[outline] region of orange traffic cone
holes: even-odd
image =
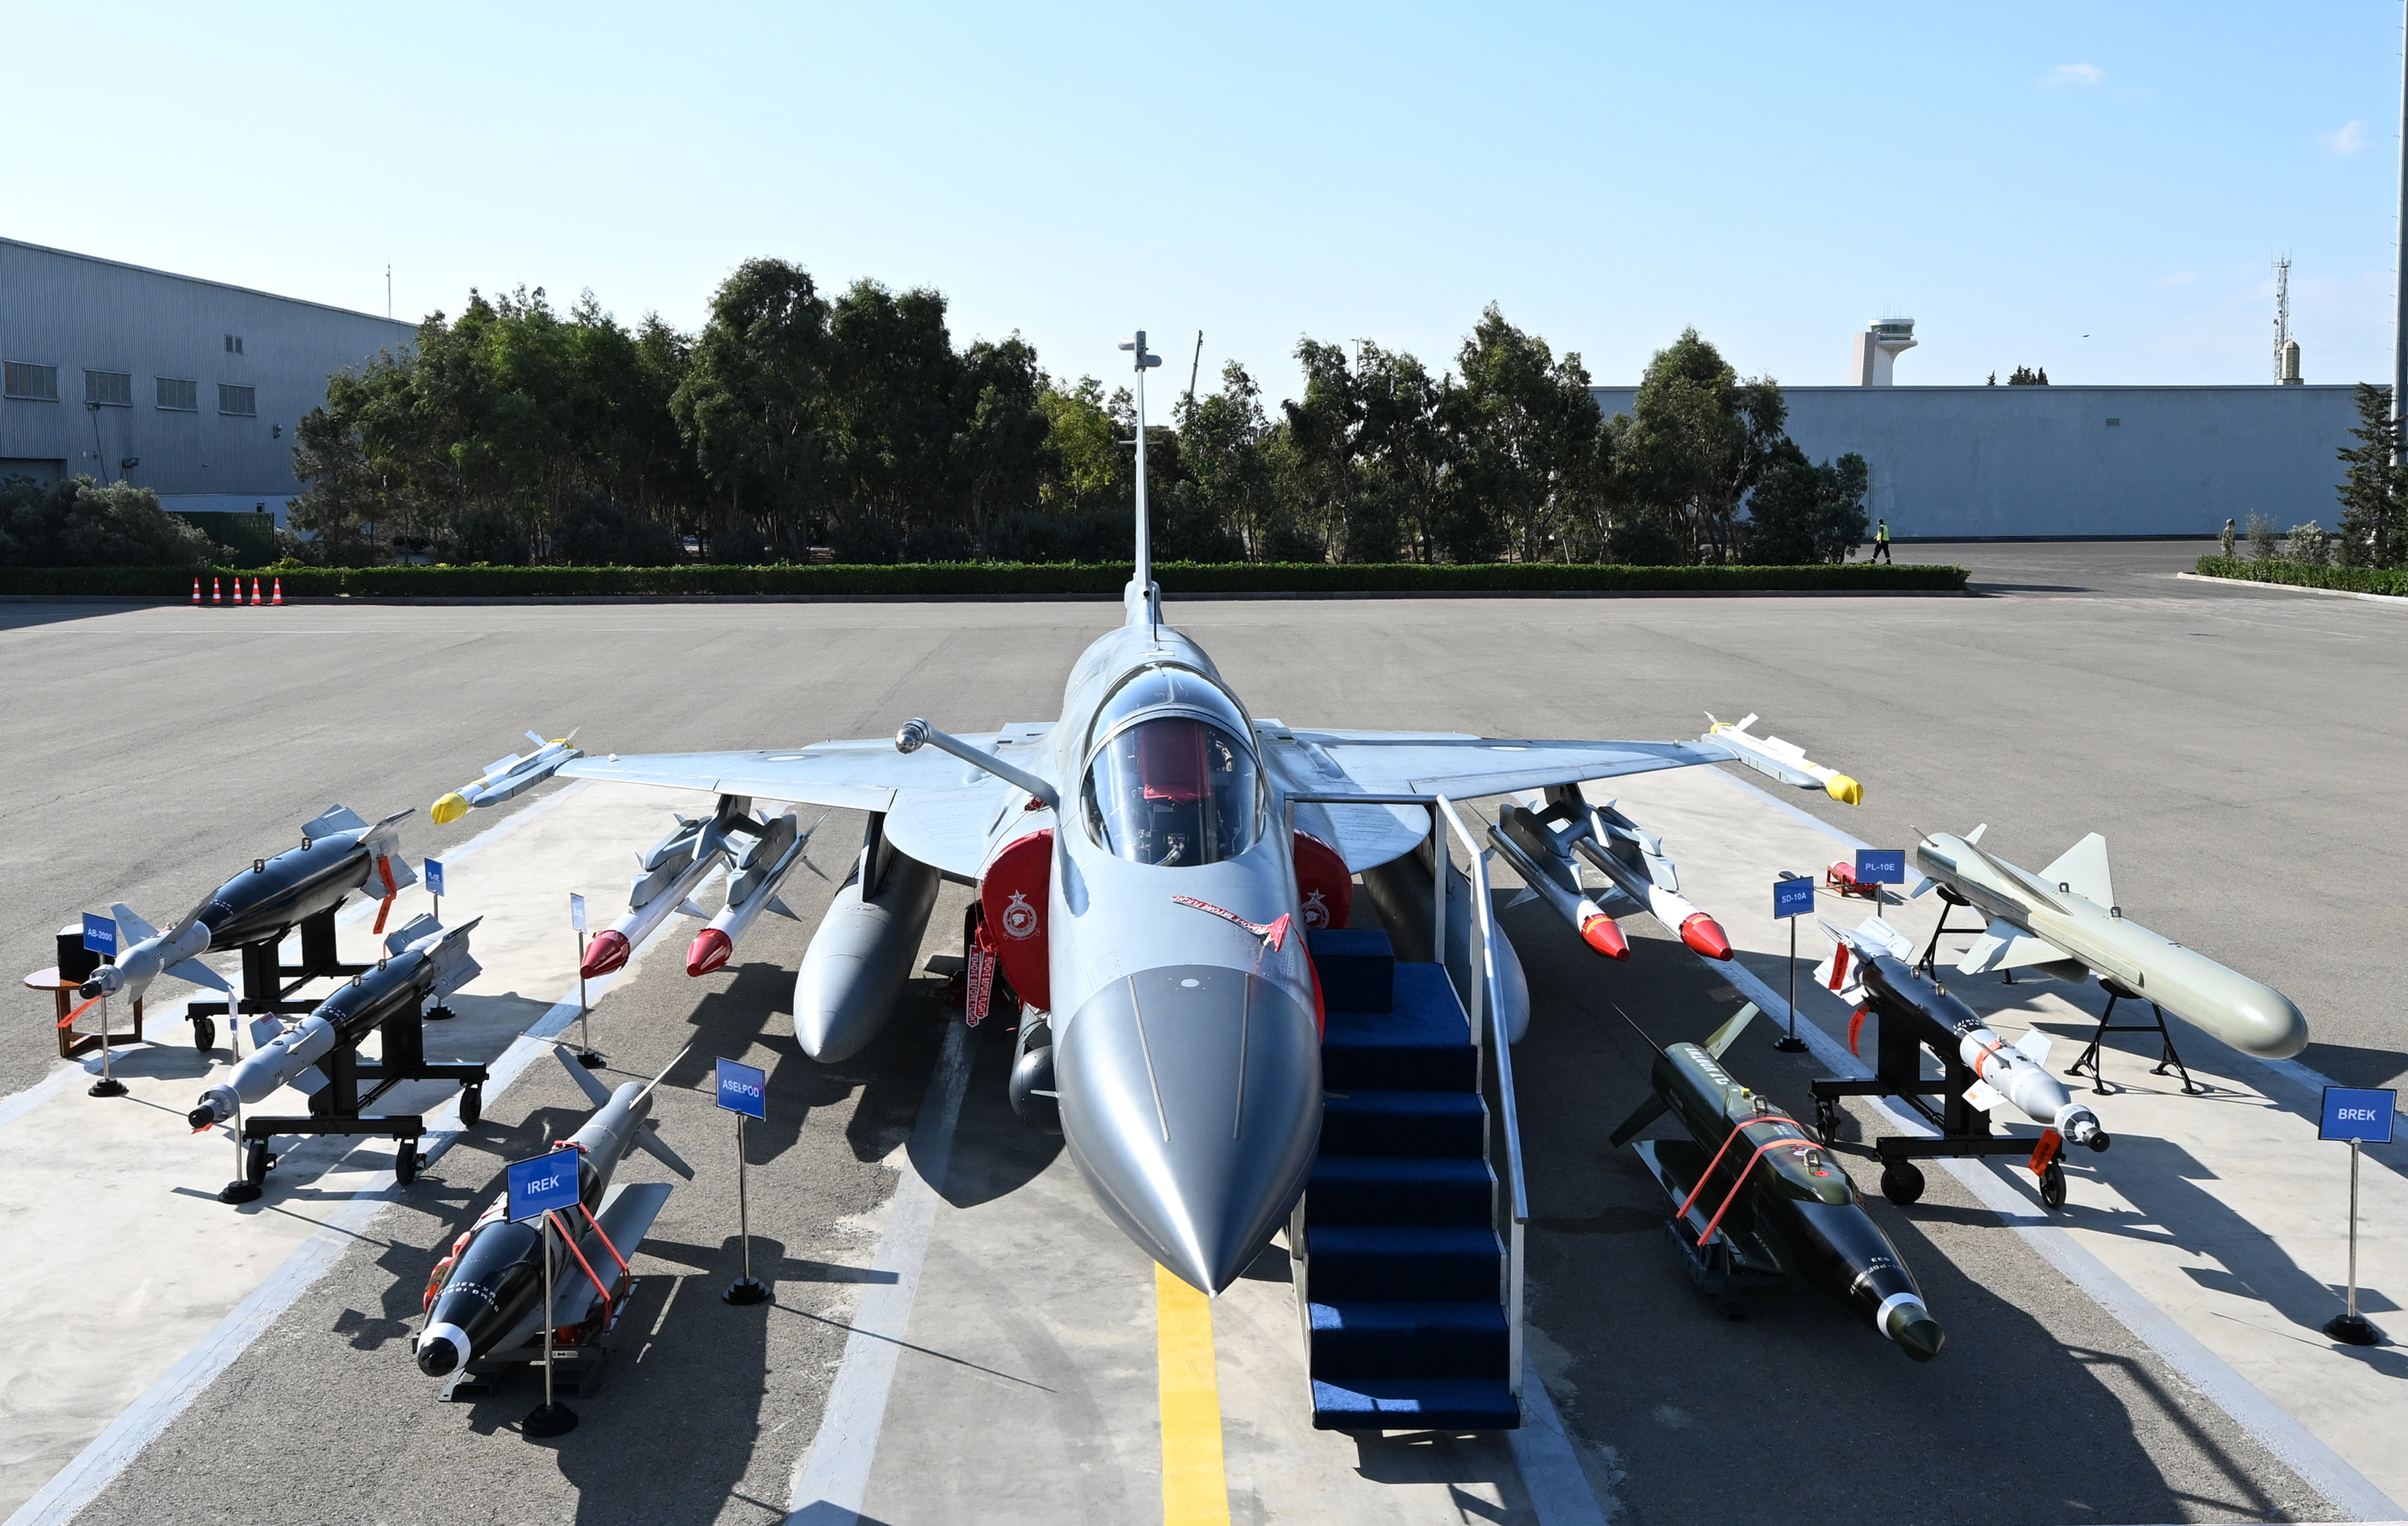
[[[284,603],[281,592],[280,575],[274,579],[273,596],[270,601],[270,605],[280,606]]]
[[[202,605],[197,577],[193,579],[192,603],[196,608]]]
[[[213,575],[210,604],[214,606],[222,606],[222,598],[221,579]]]
[[[254,577],[251,581],[251,597],[250,602],[252,606],[263,606],[263,599],[261,580]]]

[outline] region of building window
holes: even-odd
[[[2106,426],[2113,427],[2116,427],[2120,426],[2120,418],[2106,418],[2105,422]]]
[[[219,412],[223,416],[256,417],[255,387],[220,383],[218,387],[219,400]]]
[[[197,384],[194,380],[162,378],[156,378],[156,406],[160,410],[178,411],[197,411]]]
[[[236,335],[224,335],[223,339],[225,352],[238,355],[244,353],[243,336]]]
[[[5,394],[7,398],[58,402],[58,367],[7,361],[5,364]]]
[[[91,404],[111,406],[131,406],[132,390],[130,374],[86,369],[84,374],[86,380],[86,401]]]

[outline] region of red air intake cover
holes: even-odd
[[[989,935],[996,944],[1004,977],[1025,1005],[1050,1012],[1050,957],[1046,920],[1049,903],[1054,834],[1050,827],[1025,835],[1005,846],[988,864],[981,879],[980,893]]]
[[[1332,847],[1300,830],[1295,834],[1294,860],[1299,897],[1298,921],[1307,929],[1348,927],[1354,881],[1342,858]]]

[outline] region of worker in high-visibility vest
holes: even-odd
[[[1885,520],[1877,520],[1874,536],[1875,549],[1870,561],[1892,562],[1890,550],[1890,535]]]

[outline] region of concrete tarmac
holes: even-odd
[[[2381,786],[2401,721],[2358,706],[2396,674],[2402,616],[2379,606],[2173,581],[2200,548],[2001,548],[1987,597],[1913,600],[1293,601],[1174,606],[1257,713],[1299,724],[1458,728],[1499,734],[1682,736],[1747,711],[1869,786],[1863,809],[1785,794],[1872,842],[1987,818],[2000,850],[2035,865],[2089,829],[2108,833],[2123,899],[2138,919],[2288,991],[2320,1035],[2304,1060],[2340,1078],[2382,1085],[2407,1064],[2398,1023],[2372,996],[2396,982],[2401,809]],[[1113,617],[1111,605],[325,607],[241,612],[19,605],[0,610],[0,644],[22,688],[17,763],[0,794],[10,940],[46,964],[49,930],[117,898],[163,921],[336,799],[376,816],[459,784],[526,726],[624,752],[882,734],[912,713],[956,730],[1052,716],[1069,659]],[[772,1069],[772,1129],[755,1134],[754,1217],[781,1297],[769,1310],[732,1310],[714,1295],[732,1269],[733,1183],[709,1159],[728,1123],[699,1092],[664,1099],[663,1131],[705,1174],[675,1193],[649,1248],[622,1368],[542,1465],[510,1429],[530,1395],[441,1407],[404,1354],[426,1269],[514,1159],[582,1116],[566,1077],[538,1066],[80,1519],[139,1519],[207,1511],[261,1519],[776,1519],[818,1417],[941,1032],[932,979],[914,983],[885,1038],[846,1065],[822,1070],[795,1053],[785,1010],[804,929],[765,919],[732,971],[699,982],[655,957],[614,992],[595,1026],[619,1072],[649,1075],[686,1040]],[[2323,1502],[1941,1175],[1911,1219],[1874,1205],[1952,1328],[1943,1364],[1916,1370],[1875,1337],[1775,1297],[1744,1326],[1710,1326],[1650,1223],[1652,1184],[1602,1143],[1643,1071],[1576,944],[1516,924],[1543,1011],[1522,1070],[1533,1175],[1533,1356],[1631,1519],[1759,1519],[1774,1490],[1801,1519],[2173,1520],[2315,1518]],[[901,1422],[923,1468],[944,1467],[954,1426],[1010,1433],[1025,1387],[1052,1377],[924,1342],[954,1410]],[[956,1153],[967,1192],[1043,1191],[1049,1146],[996,1115],[1001,1057],[980,1049]],[[1697,963],[1633,920],[1641,948],[1615,996],[1646,1023],[1731,1003]],[[0,1054],[0,1091],[17,1091],[56,1064],[30,992],[22,1040]],[[1092,1480],[1117,1467],[1052,1435],[1028,1452]],[[447,830],[412,822],[413,858],[494,823],[490,811]],[[953,942],[960,891],[932,919],[928,953]],[[708,1062],[689,1058],[670,1085],[699,1089]],[[1277,1457],[1244,1457],[1248,1472],[1277,1487]],[[977,1503],[976,1481],[951,1476],[941,1493]],[[1100,1482],[1087,1519],[1120,1519]],[[982,1467],[1024,1454],[982,1445]],[[1494,1519],[1510,1496],[1466,1503]]]

